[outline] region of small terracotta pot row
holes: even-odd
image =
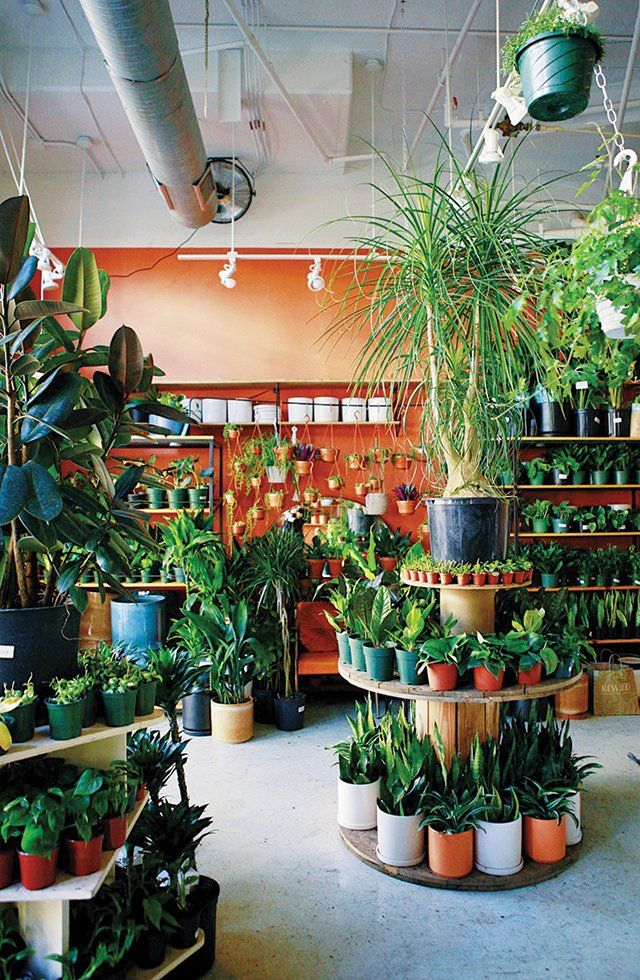
[[[435,571],[429,571],[413,569],[407,569],[404,576],[407,581],[421,582],[433,585],[439,584],[444,585],[453,584],[455,578],[456,585],[465,586],[473,584],[474,586],[524,584],[530,582],[532,578],[532,571],[521,570],[513,572],[483,573],[479,574],[467,573],[456,575]]]
[[[441,663],[427,664],[427,674],[429,687],[435,691],[451,691],[456,689],[459,681],[459,673],[455,664]],[[473,681],[475,690],[496,692],[503,688],[505,672],[500,670],[496,678],[485,666],[473,667]],[[517,676],[518,685],[532,686],[541,682],[543,664],[539,663],[527,671],[518,671]]]

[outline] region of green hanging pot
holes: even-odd
[[[595,40],[577,35],[569,35],[559,32],[546,32],[533,37],[520,48],[516,56],[516,67],[521,79],[523,95],[530,117],[543,121],[559,121],[575,117],[585,110],[589,102],[592,75],[596,60],[601,57],[601,49]]]

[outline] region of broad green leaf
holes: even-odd
[[[21,513],[29,492],[29,484],[26,476],[20,466],[0,466],[0,525],[7,525]]]
[[[23,263],[18,274],[13,281],[8,292],[8,299],[11,300],[16,296],[29,284],[35,273],[37,265],[37,260],[36,256],[29,256]]]
[[[27,501],[24,506],[26,511],[35,517],[45,521],[51,521],[60,514],[63,506],[63,500],[56,482],[47,469],[31,460],[26,462],[22,468],[30,484],[30,491]]]
[[[145,468],[146,467],[138,465],[136,466],[128,466],[118,478],[115,484],[115,500],[122,500],[130,493],[131,493],[140,480]]]
[[[30,207],[28,197],[24,196],[8,198],[0,204],[0,283],[6,285],[12,282],[18,274],[23,263],[23,257],[29,230],[29,217]]]
[[[39,371],[41,367],[40,361],[31,354],[24,354],[11,363],[10,370],[13,377],[22,377],[32,375]]]
[[[144,370],[144,358],[141,344],[135,331],[123,324],[114,334],[110,344],[108,368],[111,378],[119,384],[125,393],[129,394],[137,390],[142,378]]]
[[[83,332],[97,322],[100,317],[103,303],[102,298],[100,279],[94,255],[89,249],[80,247],[74,250],[67,263],[64,277],[62,295],[63,300],[84,308],[84,313],[75,312],[71,314],[71,318],[75,325]]]
[[[53,525],[40,520],[24,511],[20,512],[20,520],[29,533],[38,541],[48,549],[52,549],[56,546],[58,538],[56,531]]]
[[[101,310],[99,319],[102,319],[106,315],[107,309],[107,296],[110,286],[110,280],[108,275],[105,270],[99,269],[98,272],[101,295]]]
[[[28,406],[29,417],[25,418],[22,425],[21,436],[23,443],[32,442],[50,435],[54,431],[59,431],[59,426],[66,421],[75,404],[82,386],[82,378],[76,375],[68,374],[61,374],[56,379],[54,383],[49,386],[45,396],[40,396]]]
[[[115,413],[121,408],[122,402],[122,394],[110,376],[103,372],[96,371],[93,376],[93,382],[101,400],[110,411]]]
[[[14,320],[21,320],[34,319],[38,317],[45,317],[76,313],[79,314],[84,308],[76,304],[67,302],[51,300],[26,300],[16,305],[14,312]]]

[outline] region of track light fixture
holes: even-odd
[[[505,108],[510,121],[513,126],[517,126],[527,116],[527,108],[524,100],[517,89],[521,86],[510,86],[506,85],[496,88],[492,93],[492,98]]]
[[[504,155],[500,146],[500,135],[497,130],[490,128],[484,132],[484,143],[483,148],[479,156],[479,162],[482,164],[490,164],[499,163],[503,160]]]
[[[321,267],[321,259],[317,256],[309,267],[309,272],[307,276],[308,289],[313,292],[317,292],[322,291],[325,287],[325,281],[322,276]]]
[[[31,244],[30,253],[38,258],[37,267],[41,274],[41,289],[44,291],[50,289],[55,288],[58,282],[64,277],[65,267],[51,252],[50,249],[36,241]]]
[[[236,271],[237,251],[231,250],[226,254],[227,262],[218,274],[221,285],[225,286],[228,289],[234,289],[237,283],[233,277]]]

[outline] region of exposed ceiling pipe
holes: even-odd
[[[206,153],[178,46],[178,42],[168,0],[157,0],[153,4],[143,0],[79,0],[104,58],[115,88],[152,174],[174,218],[189,228],[196,228],[210,223],[217,207],[214,183],[209,171]]]
[[[640,2],[639,2],[631,45],[621,95],[618,114],[618,125],[621,130],[627,107],[631,85],[635,71],[640,41]]]

